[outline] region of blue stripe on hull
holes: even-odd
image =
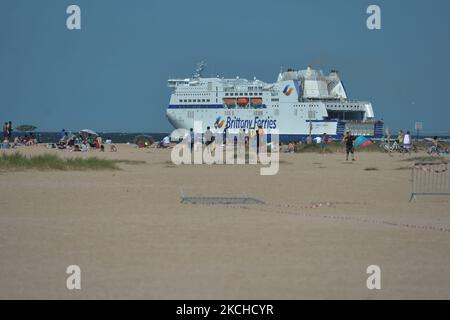
[[[283,142],[290,142],[305,141],[306,139],[309,135],[307,134],[282,134],[279,136],[279,140]],[[333,135],[329,134],[328,136],[333,139],[335,140],[337,139],[341,139],[341,137],[337,135]],[[317,137],[322,137],[322,135],[311,135],[313,139]]]
[[[203,105],[186,105],[182,104],[184,105],[170,105],[169,104],[168,109],[222,109],[224,108],[222,104]]]

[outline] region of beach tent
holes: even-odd
[[[33,131],[37,129],[37,127],[32,125],[21,125],[15,128],[16,131],[24,132],[28,132]]]
[[[134,138],[134,143],[139,146],[140,145],[146,145],[150,146],[151,145],[155,142],[152,136],[144,135],[139,135]]]
[[[355,143],[355,147],[361,147],[359,148],[365,147],[373,143],[372,142],[370,139],[369,139],[363,136],[360,136],[356,138]]]
[[[88,135],[94,136],[98,136],[98,134],[92,130],[88,129],[82,129],[84,130],[80,130],[79,134],[83,136],[90,136]]]

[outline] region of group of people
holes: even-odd
[[[49,144],[48,146],[52,148],[65,149],[76,152],[87,152],[91,150],[95,150],[103,152],[105,148],[104,144],[110,145],[110,151],[114,152],[117,151],[117,147],[113,144],[111,139],[107,138],[103,144],[102,137],[89,134],[85,135],[80,134],[76,135],[71,135],[63,129],[59,134],[59,141],[55,144]]]
[[[13,147],[22,145],[29,146],[38,144],[39,142],[38,138],[31,132],[32,133],[26,134],[23,136],[20,135],[15,137],[13,141]]]
[[[256,152],[259,153],[262,148],[268,144],[264,135],[264,130],[261,126],[255,129],[252,129],[247,133],[245,129],[239,129],[239,140],[245,142],[245,146],[249,145],[249,141],[253,141],[256,145]],[[352,161],[355,161],[354,152],[354,142],[357,138],[352,135],[350,131],[347,131],[342,139],[346,152],[346,161],[351,154]],[[326,149],[327,145],[332,142],[332,138],[325,132],[322,136],[316,137],[314,140],[311,136],[307,137],[305,143],[310,144],[314,142],[320,145],[322,153]],[[209,125],[203,135],[202,143],[207,147],[210,147],[215,142],[216,138]],[[193,128],[190,128],[189,132],[186,137],[192,152],[194,149],[196,138]],[[295,146],[302,142],[289,142],[286,152],[295,152]],[[226,129],[222,132],[223,138],[223,146],[227,143],[226,139],[227,131]],[[252,138],[256,137],[256,139]]]
[[[261,125],[259,127],[250,129],[248,132],[243,128],[240,129],[237,136],[233,136],[232,141],[233,144],[237,142],[238,139],[244,142],[246,147],[250,141],[254,141],[257,154],[265,146],[267,145],[264,136],[264,130]],[[202,139],[197,141],[201,141],[206,147],[210,148],[215,149],[215,143],[218,143],[224,146],[231,141],[227,141],[227,129],[224,129],[222,133],[222,141],[216,141],[217,134],[214,134],[209,125],[206,130],[202,135]],[[193,128],[190,128],[189,133],[185,136],[190,146],[192,152],[196,141],[196,135],[194,132]]]
[[[3,137],[1,147],[3,149],[15,148],[19,146],[29,146],[38,144],[39,142],[38,138],[31,132],[28,134],[21,135],[17,135],[13,138],[12,134],[13,130],[12,121],[4,122],[3,129]]]

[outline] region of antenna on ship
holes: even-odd
[[[194,74],[194,78],[198,78],[202,77],[202,73],[205,68],[207,65],[205,61],[200,61],[202,62],[198,63]]]

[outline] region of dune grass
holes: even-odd
[[[322,152],[320,145],[315,143],[309,144],[299,144],[295,146],[295,152],[298,153],[310,152],[321,153],[321,152],[326,153],[331,153],[342,152],[344,151],[344,147],[342,143],[337,141],[327,144],[325,149]],[[378,152],[382,151],[377,143],[374,143],[362,148],[355,148],[355,152]]]
[[[65,159],[58,156],[59,155],[48,154],[33,156],[26,156],[20,153],[15,153],[11,154],[3,154],[0,158],[0,170],[26,170],[28,169],[43,170],[118,170],[117,162],[112,160],[100,159],[96,157],[82,158],[71,158]]]
[[[127,164],[131,165],[144,164],[148,163],[146,161],[138,160],[118,159],[120,160],[109,160],[115,163]]]

